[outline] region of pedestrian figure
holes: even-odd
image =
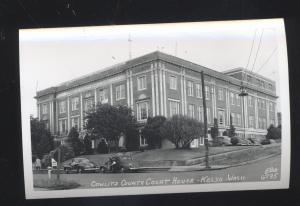
[[[41,160],[38,158],[37,157],[35,164],[36,170],[40,170],[41,168]]]

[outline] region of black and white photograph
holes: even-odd
[[[271,189],[283,189],[289,187],[290,164],[290,122],[288,68],[285,29],[283,19],[254,20],[176,23],[56,28],[24,29],[19,30],[19,46],[23,156],[26,199],[150,194]]]

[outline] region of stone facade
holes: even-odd
[[[213,125],[213,119],[218,118],[220,134],[229,127],[231,114],[237,134],[241,136],[245,133],[247,137],[265,135],[270,124],[277,125],[276,94],[275,82],[259,75],[239,68],[221,73],[167,54],[159,52],[154,52],[146,55],[86,76],[37,92],[36,96],[39,119],[44,121],[52,133],[62,135],[67,134],[71,127],[76,127],[82,131],[85,112],[94,105],[100,102],[115,105],[126,105],[132,108],[139,122],[144,123],[148,116],[164,115],[168,118],[175,114],[188,115],[198,120],[203,121],[201,76],[200,72],[203,71],[206,90],[207,112],[209,128]],[[239,96],[241,85],[245,86],[248,96],[244,97]],[[146,142],[141,138],[140,144],[142,145]],[[201,138],[197,144],[203,143]]]

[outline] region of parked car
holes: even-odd
[[[79,173],[88,172],[95,172],[99,171],[99,167],[94,163],[88,159],[86,158],[73,158],[70,163],[66,164],[63,165],[64,169],[67,172],[65,173],[75,172]]]
[[[132,172],[137,170],[136,164],[133,160],[131,156],[127,155],[121,155],[117,156],[118,155],[110,157],[109,157],[107,161],[102,165],[100,167],[100,171],[103,173],[109,172],[113,173],[122,172],[120,173],[127,172]]]

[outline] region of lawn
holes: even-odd
[[[135,159],[141,161],[153,161],[172,160],[183,161],[195,158],[204,157],[205,155],[205,149],[206,148],[202,147],[201,148],[185,149],[165,149],[149,150],[144,152],[138,153],[137,153],[132,157]],[[227,152],[246,149],[251,147],[252,148],[256,146],[224,146],[222,147],[209,147],[209,154],[212,155]]]
[[[143,166],[145,166],[155,161],[157,165],[166,164],[167,161],[172,165],[174,161],[183,162],[190,159],[197,158],[205,156],[205,147],[200,148],[186,149],[163,149],[147,150],[143,152],[131,152],[133,153],[128,152],[127,154],[132,154],[132,158]],[[227,152],[241,150],[256,146],[226,146],[222,147],[209,147],[209,154],[212,155]],[[90,160],[98,165],[102,165],[108,158],[115,154],[103,154],[87,155],[83,155],[79,157],[84,157]],[[71,160],[67,160],[67,161],[63,163],[67,163]]]
[[[72,189],[76,188],[80,186],[81,185],[74,181],[60,180],[55,179],[51,178],[53,179],[45,179],[47,180],[41,179],[34,179],[34,187],[39,188],[45,188],[51,190],[59,190]]]

